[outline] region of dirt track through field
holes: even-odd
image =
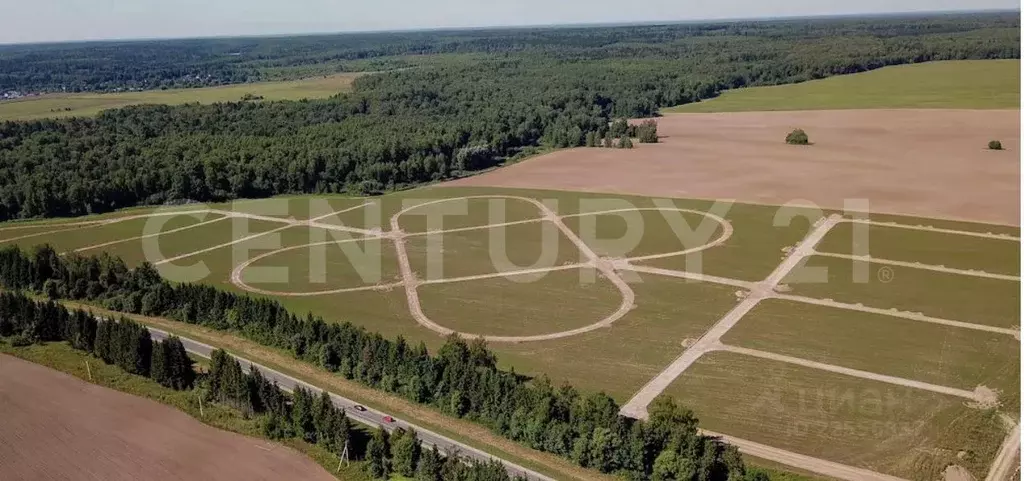
[[[303,455],[284,447],[209,427],[169,406],[84,382],[69,375],[0,353],[0,477],[7,480],[35,480],[114,481],[215,479],[221,481],[335,480],[332,476]]]
[[[703,355],[715,349],[724,335],[763,299],[770,295],[779,282],[789,274],[805,256],[812,252],[814,247],[841,218],[834,215],[819,221],[805,239],[800,242],[764,281],[754,285],[749,294],[727,313],[695,343],[691,345],[673,362],[638,391],[621,409],[622,414],[637,418],[646,418],[648,405],[659,395],[678,377]]]
[[[699,251],[724,243],[733,233],[732,225],[726,220],[708,212],[700,213],[721,225],[722,234],[702,245],[677,252],[627,258],[601,258],[562,222],[563,218],[620,211],[593,212],[559,216],[535,199],[498,194],[437,200],[405,209],[391,217],[391,231],[372,231],[316,222],[330,215],[364,207],[365,204],[304,221],[258,216],[253,218],[286,224],[282,227],[255,236],[295,226],[321,227],[365,235],[361,238],[338,241],[347,242],[369,239],[391,239],[398,254],[402,280],[396,283],[308,293],[262,291],[247,285],[241,279],[242,270],[257,259],[304,246],[293,246],[262,254],[236,267],[231,274],[232,282],[244,289],[271,295],[318,295],[330,292],[353,291],[404,287],[410,311],[418,323],[440,334],[455,332],[429,319],[421,310],[416,289],[419,285],[450,282],[463,282],[502,276],[511,276],[586,267],[597,269],[618,287],[624,298],[618,310],[591,325],[568,331],[530,336],[481,336],[490,341],[515,342],[555,339],[609,326],[632,308],[634,301],[633,291],[619,275],[619,271],[633,271],[741,287],[739,303],[695,343],[689,344],[680,357],[643,387],[622,409],[623,414],[641,418],[646,417],[646,406],[704,353],[716,350],[729,350],[740,354],[797,364],[807,367],[959,396],[974,401],[973,406],[983,408],[997,402],[996,394],[982,385],[970,391],[868,372],[771,353],[727,346],[720,342],[721,337],[761,300],[773,298],[885,315],[961,328],[981,330],[1020,337],[1019,328],[1009,329],[930,317],[919,314],[781,293],[780,282],[808,256],[821,254],[814,249],[832,227],[842,222],[857,222],[945,233],[989,237],[1019,241],[1018,237],[1001,234],[987,234],[926,226],[847,219],[834,215],[818,220],[805,238],[788,252],[787,256],[765,280],[754,282],[632,264],[642,260]],[[425,233],[404,233],[399,226],[399,218],[407,211],[434,203],[472,198],[509,198],[533,203],[538,209],[539,218],[514,223],[551,222],[587,257],[584,263],[452,278],[419,280],[408,261],[404,238]],[[729,437],[744,452],[841,479],[860,480],[886,480],[897,479],[890,476],[778,449],[741,439]],[[910,267],[947,272],[960,275],[977,275],[980,271],[952,269],[924,264],[906,263]],[[1002,452],[991,470],[996,474],[1006,471],[1015,458]],[[180,256],[175,259],[188,257],[247,240],[252,236]],[[494,227],[483,225],[457,229],[429,231],[429,235]],[[248,214],[212,210],[206,211],[235,217],[252,217]],[[1018,276],[1001,276],[999,279],[1020,281]],[[1013,449],[1009,439],[1005,449]],[[465,336],[478,337],[474,334],[458,333]],[[53,225],[58,232],[63,226]],[[899,262],[873,259],[878,262]]]
[[[845,199],[869,199],[871,211],[937,218],[952,218],[1018,225],[1020,213],[1020,110],[1014,110],[867,110],[768,112],[706,114],[671,114],[657,119],[661,144],[640,144],[633,150],[578,148],[548,154],[487,173],[450,182],[443,185],[507,187],[635,194],[656,197],[726,199],[780,205],[801,198],[827,208],[842,208]],[[782,140],[794,128],[806,129],[814,146],[790,146]],[[1000,139],[1007,151],[987,151],[987,142]]]

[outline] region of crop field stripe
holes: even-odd
[[[87,226],[104,223],[107,220],[96,220],[94,221],[73,222],[67,223],[60,222],[48,223],[43,223],[9,226],[0,228],[0,232],[38,228],[51,227],[78,227]]]
[[[893,222],[888,222],[874,221],[867,219],[854,219],[844,218],[840,222],[857,223],[912,230],[917,230],[940,233],[969,236],[994,239],[1020,241],[1020,237],[1004,234],[1000,234],[988,232],[981,232],[950,229],[921,225],[900,224]]]
[[[594,266],[589,263],[574,263],[567,265],[539,268],[516,270],[469,276],[435,279],[418,281],[416,285],[426,285],[452,283],[503,277],[513,277],[532,274],[546,273],[573,269],[577,269]]]
[[[906,479],[809,456],[766,445],[737,437],[701,429],[701,433],[719,438],[728,443],[737,447],[742,453],[770,460],[809,471],[840,479],[862,481],[907,481]]]
[[[307,226],[324,228],[328,230],[337,230],[351,232],[368,233],[376,237],[380,235],[366,230],[319,223],[315,221],[334,215],[364,207],[372,202],[368,202],[363,204],[333,212],[305,221],[299,221],[259,215],[221,210],[210,210],[209,212],[219,213],[229,218],[245,218],[285,224],[284,226],[267,231],[253,234],[242,238],[177,256],[156,262],[154,265],[161,265],[233,245],[274,233],[296,226]]]
[[[943,266],[920,263],[886,259],[875,257],[868,255],[855,255],[815,251],[813,255],[858,261],[871,262],[941,272],[962,275],[1012,281],[1021,281],[1020,276],[993,273],[977,270],[951,268]]]
[[[153,264],[157,266],[209,252],[240,243],[294,227],[291,223],[284,226],[258,233],[206,248],[165,259],[158,261]]]
[[[231,218],[227,216],[223,216],[211,220],[200,222],[196,224],[181,227],[174,229],[136,237],[126,238],[108,242],[85,247],[74,250],[76,253],[109,246],[131,241],[138,240],[160,236],[165,234],[169,234],[186,230],[217,222],[229,219]]]
[[[537,218],[535,219],[531,219],[484,225],[447,229],[434,230],[419,232],[406,233],[405,236],[408,237],[427,236],[432,235],[453,233],[474,231],[477,230],[484,230],[494,228],[541,222],[548,220],[544,218]]]
[[[64,228],[60,228],[55,230],[49,230],[15,237],[7,239],[0,240],[0,243],[7,243],[21,240],[35,237],[47,235],[79,229],[79,227],[68,227]],[[106,225],[105,223],[98,223],[85,226],[85,228]]]
[[[961,328],[977,330],[1010,335],[1020,339],[1020,331],[1016,329],[1004,328],[967,322],[944,319],[911,312],[901,311],[894,309],[885,309],[810,297],[777,293],[772,295],[773,298],[831,307],[885,315]]]
[[[646,273],[665,276],[713,283],[732,286],[747,289],[752,289],[758,284],[754,282],[696,273],[646,266],[636,265],[625,263],[616,264],[616,268],[620,270],[628,270],[641,273]]]
[[[874,373],[795,357],[772,353],[759,350],[722,344],[717,349],[748,356],[788,363],[805,367],[827,371],[844,375],[883,382],[891,384],[925,390],[948,395],[956,396],[980,402],[986,401],[974,392],[965,390],[897,377]]]

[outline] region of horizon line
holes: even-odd
[[[310,37],[379,34],[447,32],[501,30],[616,27],[672,25],[711,23],[768,22],[772,21],[885,17],[974,14],[1021,13],[1021,8],[1015,9],[965,9],[943,10],[917,10],[890,12],[870,12],[816,15],[786,15],[766,17],[709,17],[697,19],[653,20],[641,20],[625,22],[586,22],[461,26],[416,27],[391,29],[296,32],[283,32],[259,34],[234,34],[199,36],[137,37],[118,37],[72,40],[33,41],[25,42],[0,42],[0,47],[71,44],[152,42],[157,41],[203,40]]]

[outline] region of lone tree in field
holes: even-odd
[[[988,143],[988,149],[993,150],[1003,150],[1003,147],[1000,140],[993,140]]]
[[[809,145],[809,140],[808,136],[804,130],[800,129],[796,129],[789,133],[786,138],[786,143],[793,145]]]

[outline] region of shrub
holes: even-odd
[[[34,343],[31,338],[24,334],[18,334],[11,337],[10,341],[11,347],[23,347],[31,345]]]
[[[993,140],[988,143],[988,149],[993,150],[1003,150],[1003,147],[1000,140]]]
[[[796,129],[789,133],[786,138],[786,143],[793,145],[809,145],[809,140],[808,136],[804,130],[800,129]]]
[[[652,120],[644,120],[637,128],[637,134],[640,143],[658,143],[657,126],[656,121]]]

